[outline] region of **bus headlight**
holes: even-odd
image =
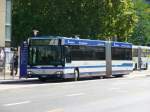
[[[59,75],[63,74],[63,72],[61,71],[57,71],[56,74]]]
[[[28,74],[31,74],[31,71],[28,71]]]

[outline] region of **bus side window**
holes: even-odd
[[[65,53],[66,63],[71,63],[71,56],[70,49],[67,45],[65,48]]]

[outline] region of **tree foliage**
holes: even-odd
[[[138,20],[137,16],[136,16],[134,8],[134,4],[133,4],[132,0],[103,0],[103,2],[101,5],[102,7],[102,4],[105,5],[102,8],[103,13],[100,13],[103,15],[100,15],[102,25],[101,26],[103,29],[101,31],[102,36],[117,37],[119,40],[126,39],[129,37],[130,37],[131,33],[132,33],[136,23]]]
[[[132,36],[132,38],[130,38],[130,42],[134,43],[135,44],[143,45],[150,44],[149,40],[150,42],[150,5],[143,0],[136,0],[135,3],[136,12],[138,16],[139,20],[137,25],[136,26],[134,30],[134,32]]]
[[[53,35],[68,36],[68,37],[76,35],[80,35],[81,38],[97,38],[102,39],[107,38],[116,37],[119,39],[124,40],[128,38],[131,34],[137,21],[137,17],[135,13],[134,6],[132,0],[35,0],[22,0],[13,0],[13,7],[12,24],[13,24],[12,28],[13,44],[16,45],[20,43],[22,41],[26,39],[33,34],[31,30],[36,29],[40,31],[40,35]]]

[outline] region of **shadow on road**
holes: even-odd
[[[7,84],[8,85],[9,84],[11,85],[16,84],[14,85],[19,84],[42,84],[44,82],[40,82],[38,79],[30,80],[21,80],[17,79],[19,80],[12,80],[14,79],[8,81],[6,80],[0,80],[0,84]]]
[[[30,84],[28,85],[32,84],[36,84],[34,85],[39,84],[54,83],[60,83],[71,82],[75,82],[74,79],[47,79],[47,80],[43,82],[38,79],[22,79],[12,80],[14,79],[10,80],[1,80],[0,78],[0,84],[5,84],[9,85],[7,84],[13,85],[17,85],[15,84],[21,85]],[[84,81],[97,80],[108,79],[108,77],[103,78],[105,77],[102,78],[98,77],[91,77],[89,78],[81,78],[77,81]],[[111,77],[110,79],[117,78],[115,77]]]

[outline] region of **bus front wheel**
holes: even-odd
[[[45,77],[38,77],[38,79],[42,82],[46,82],[47,78]]]

